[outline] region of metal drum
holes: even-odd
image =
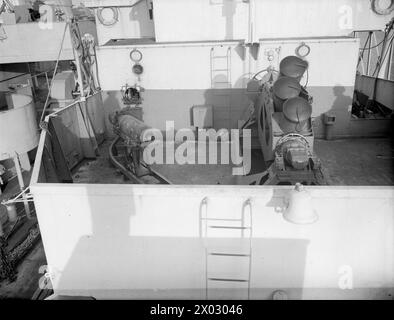
[[[31,96],[16,94],[12,94],[9,96],[10,110],[0,111],[0,161],[13,157],[15,153],[22,154],[34,149],[38,144],[38,138],[39,138],[37,122],[36,121],[36,114],[33,102]]]
[[[298,97],[302,89],[301,85],[299,83],[296,79],[290,77],[286,77],[282,76],[274,83],[273,88],[273,92],[274,96],[273,97],[275,109],[275,112],[283,112],[283,105],[286,100],[291,98]]]
[[[296,56],[286,56],[280,63],[280,74],[284,76],[290,77],[295,79],[298,81],[302,80],[301,79],[308,67],[308,62]]]

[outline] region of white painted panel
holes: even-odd
[[[4,25],[2,26],[6,39],[0,42],[0,63],[36,62],[41,61],[55,61],[58,57],[65,28],[65,22],[54,22],[49,29],[40,28],[39,23],[31,23],[11,25]],[[69,30],[67,29],[63,45],[63,49],[59,60],[74,60]]]
[[[370,0],[325,0],[321,1],[307,0],[256,0],[256,10],[255,14],[256,32],[259,38],[288,37],[333,36],[349,35],[354,30],[372,30],[376,29],[381,30],[385,28],[385,24],[390,20],[390,16],[381,16],[374,13],[371,9]]]
[[[279,70],[279,62],[288,55],[296,55],[296,49],[303,43],[310,47],[310,53],[305,59],[309,64],[308,73],[305,73],[304,78],[300,81],[303,85],[307,83],[309,87],[320,86],[330,87],[333,86],[344,86],[342,87],[354,86],[355,80],[359,49],[359,40],[352,38],[337,38],[310,39],[278,40],[263,40],[260,42],[259,59],[257,65],[260,70],[264,69],[271,65],[277,70]],[[271,50],[274,52],[275,60],[271,63],[268,61],[266,53]]]
[[[248,198],[252,200],[253,230],[252,288],[306,290],[305,294],[298,297],[310,298],[308,289],[320,290],[321,297],[370,297],[374,295],[382,296],[394,289],[394,188],[375,188],[307,187],[313,198],[313,203],[320,219],[312,225],[295,225],[284,220],[278,210],[291,187],[213,186],[143,186],[121,185],[34,185],[30,186],[33,193],[48,263],[52,268],[56,292],[83,293],[101,298],[128,297],[151,297],[156,294],[161,297],[180,297],[177,290],[194,289],[189,297],[200,298],[205,289],[204,242],[199,236],[199,215],[200,201],[207,195],[210,202],[218,204],[226,198],[238,203],[238,208]],[[338,286],[343,268],[352,270],[354,290],[340,290]],[[221,262],[222,270],[217,263],[212,272],[224,274],[237,272],[233,263],[227,267]],[[237,239],[222,237],[219,241],[233,243]],[[262,297],[256,290],[252,298]]]
[[[203,40],[248,39],[249,22],[253,33],[252,37],[255,41],[262,38],[306,37],[315,36],[341,36],[348,35],[354,30],[383,29],[390,19],[390,15],[384,16],[378,15],[373,12],[369,0],[322,0],[318,1],[310,0],[250,0],[246,2],[239,0],[154,0],[155,24],[156,35],[158,41],[182,41]],[[249,2],[251,6],[251,14],[249,17]]]
[[[230,39],[246,39],[248,27],[248,4],[240,0],[169,0],[162,1],[154,1],[154,14],[156,38],[158,42],[169,41],[219,40]]]
[[[147,89],[207,89],[211,87],[211,47],[215,48],[215,55],[225,55],[228,45],[223,43],[222,47],[208,43],[175,45],[166,44],[135,47],[130,46],[120,46],[102,47],[97,50],[100,68],[100,78],[103,90],[119,90],[124,83],[133,84],[138,80],[131,70],[133,64],[130,60],[129,54],[132,49],[136,48],[142,52],[143,56],[141,63],[144,67],[144,73],[141,77],[141,85]],[[358,39],[348,38],[336,38],[332,39],[311,39],[262,41],[257,62],[254,59],[248,74],[247,59],[242,59],[238,53],[245,49],[244,56],[248,58],[249,48],[243,49],[232,45],[231,56],[231,70],[230,75],[233,87],[240,88],[245,87],[246,83],[245,78],[267,67],[271,64],[278,70],[280,60],[289,55],[295,55],[295,49],[304,41],[311,49],[310,53],[306,60],[310,63],[308,86],[354,86],[356,68],[359,46]],[[280,51],[275,53],[276,57],[272,63],[268,62],[266,54],[270,49]],[[222,59],[221,64],[216,63],[214,68],[226,68],[226,62]],[[227,73],[223,71],[213,75],[227,79]],[[306,76],[302,83],[306,83]]]
[[[118,21],[109,26],[103,25],[98,18],[98,9],[95,9],[97,31],[99,44],[102,45],[112,39],[142,38],[146,37],[150,38],[154,38],[154,25],[152,20],[150,20],[147,2],[144,1],[132,7],[120,7],[115,9],[118,13]],[[105,12],[110,9],[103,9],[102,16],[106,19],[112,20],[113,15],[111,12]],[[109,15],[108,19],[105,15]]]
[[[244,62],[239,56],[234,49],[236,45],[223,43],[222,47],[217,44],[202,43],[202,44],[165,45],[137,46],[122,46],[100,47],[97,51],[99,67],[99,74],[102,90],[119,90],[126,82],[130,85],[134,85],[138,80],[136,76],[132,73],[132,68],[133,64],[129,56],[132,49],[136,48],[144,55],[140,63],[144,68],[144,72],[140,77],[142,87],[146,89],[206,89],[211,88],[211,48],[215,47],[215,55],[225,55],[228,47],[231,46],[231,79],[228,79],[227,72],[216,73],[215,76],[223,76],[226,80],[231,81],[233,87],[241,87],[245,85],[240,79],[245,72]]]

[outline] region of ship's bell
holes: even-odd
[[[297,183],[294,190],[291,191],[289,197],[286,202],[287,202],[287,207],[284,213],[284,218],[288,221],[297,224],[309,224],[315,222],[318,218],[318,216],[312,205],[312,198],[309,192],[305,189],[303,185],[299,183]]]

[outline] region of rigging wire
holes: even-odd
[[[375,69],[372,75],[372,77],[374,77],[376,72],[377,72],[376,76],[378,76],[381,69],[383,65],[388,53],[390,52],[389,48],[393,45],[394,35],[393,33],[393,35],[390,39],[388,44],[387,49],[384,54],[383,59],[382,60],[382,56],[379,56],[378,59]]]
[[[377,44],[371,47],[370,45],[367,50],[366,48],[365,50],[365,48],[364,46],[363,52],[364,50],[370,51],[368,50],[374,49],[380,46],[386,39],[386,34],[385,34],[382,40]],[[367,43],[370,37],[370,35],[366,40],[365,46],[366,46]]]
[[[371,34],[369,33],[364,45],[364,46],[361,53],[360,53],[358,62],[357,66],[357,68],[362,60],[363,62],[364,54],[365,50],[368,42],[371,36]]]
[[[65,25],[65,26],[60,47],[58,54],[54,71],[52,77],[51,83],[49,89],[48,87],[48,92],[44,106],[40,119],[39,123],[41,123],[44,119],[46,110],[48,106],[49,99],[53,85],[53,80],[57,72],[57,71],[59,64],[61,53],[63,49],[63,46],[67,29],[69,25],[69,23],[68,21]]]
[[[377,44],[376,45],[371,47],[371,44],[372,32],[369,32],[368,36],[365,42],[364,48],[359,50],[361,50],[358,61],[357,68],[362,60],[363,62],[364,56],[364,52],[366,51],[370,52],[369,51],[382,45],[381,51],[382,49],[382,52],[385,48],[386,43],[389,42],[389,46],[386,48],[390,48],[392,44],[394,38],[394,34],[390,36],[388,40],[389,35],[393,28],[394,21],[394,17],[386,26],[384,32],[384,36],[382,40]],[[381,54],[378,58],[376,66],[374,72],[372,76],[374,76],[379,67],[378,75],[379,74],[381,66],[383,63],[385,58],[381,62]],[[387,50],[384,54],[384,58],[387,54]],[[369,46],[367,49],[366,47],[369,42]]]

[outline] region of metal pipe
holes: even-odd
[[[249,41],[252,43],[256,42],[257,39],[255,39],[256,35],[255,30],[255,11],[256,13],[255,6],[255,0],[249,0],[249,27],[248,25],[249,33]]]
[[[118,136],[111,144],[109,148],[109,159],[112,164],[119,169],[122,173],[123,174],[132,181],[138,184],[144,184],[144,181],[140,179],[129,170],[123,166],[120,162],[116,160],[114,153],[116,149],[116,144],[122,139]],[[163,176],[154,170],[150,169],[145,163],[141,162],[141,165],[146,169],[150,171],[150,175],[159,181],[160,183],[165,184],[172,184],[172,182],[167,179]]]
[[[393,80],[391,76],[392,70],[393,69],[392,64],[394,50],[393,49],[394,45],[393,44],[390,46],[389,61],[388,59],[387,70],[387,74],[386,79],[391,80]]]
[[[371,43],[372,35],[374,33],[370,32],[369,31],[368,37],[366,41],[368,42],[368,52],[367,63],[367,67],[366,74],[369,75],[369,70],[371,57],[370,54]]]
[[[69,27],[69,23],[68,21],[65,25],[60,47],[57,58],[54,71],[52,76],[51,85],[50,85],[46,99],[41,117],[40,118],[40,123],[44,120],[45,116],[45,113],[48,106],[50,96],[54,78],[56,74],[58,68],[61,55],[66,34],[67,28]]]
[[[24,184],[22,172],[19,160],[18,154],[16,152],[13,158],[17,174],[18,181],[20,188],[21,191],[23,192],[22,195],[24,205],[27,218],[30,219],[31,219],[31,214],[28,201],[26,195],[23,191],[24,191]]]
[[[120,137],[117,137],[111,144],[109,150],[109,157],[110,161],[114,166],[118,167],[125,176],[136,183],[141,184],[143,184],[143,181],[138,178],[134,175],[128,170],[119,162],[115,159],[114,155],[113,150],[115,150],[116,146],[120,139]]]

